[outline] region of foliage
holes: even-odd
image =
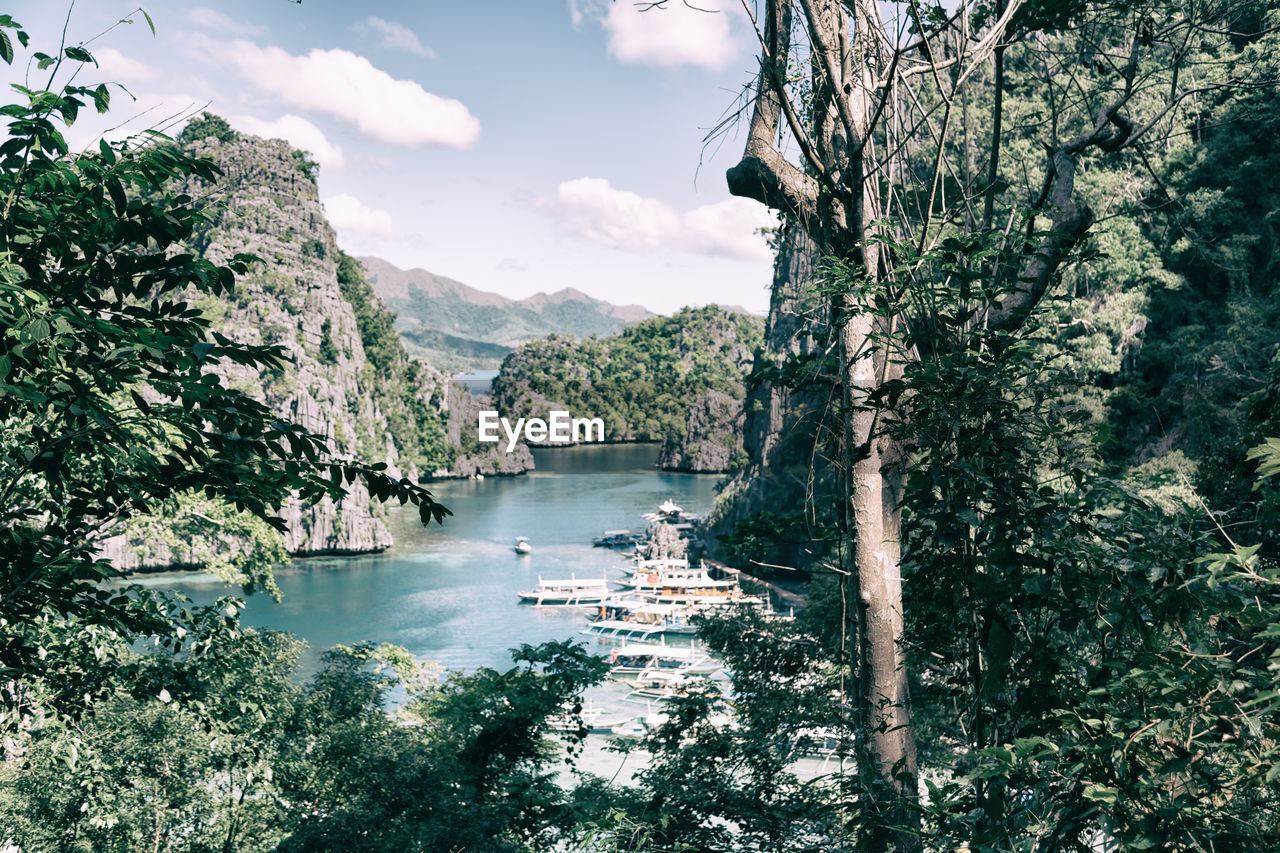
[[[339,250],[337,276],[342,295],[353,307],[366,358],[372,367],[374,375],[369,390],[383,414],[399,451],[425,473],[451,466],[455,454],[449,440],[444,416],[441,411],[441,401],[429,400],[427,388],[432,381],[423,365],[409,356],[394,327],[395,314],[384,307],[368,283],[359,261]]]
[[[234,130],[226,120],[219,116],[208,112],[203,112],[200,116],[189,120],[177,137],[178,144],[184,147],[188,147],[207,138],[211,137],[223,143],[232,142],[239,138],[238,132]]]
[[[336,365],[338,361],[338,350],[332,338],[332,321],[327,317],[322,324],[321,331],[321,338],[318,355],[318,359],[322,365]]]
[[[328,650],[320,668],[305,685],[293,679],[301,644],[280,634],[212,630],[208,646],[192,642],[140,656],[118,643],[109,652],[122,661],[131,681],[117,682],[75,732],[50,725],[32,733],[21,759],[0,768],[0,822],[23,849],[57,851],[262,851],[464,849],[478,851],[535,851],[578,831],[571,794],[552,782],[558,748],[548,739],[550,719],[601,676],[606,664],[578,647],[561,642],[514,650],[517,668],[440,676],[425,670],[400,648],[368,644]],[[386,705],[392,690],[406,691],[409,703],[391,715]],[[81,741],[93,744],[92,753],[66,764],[70,747]]]
[[[192,198],[173,189],[189,177],[214,182],[218,169],[172,145],[143,142],[106,143],[71,159],[58,125],[72,122],[86,94],[104,111],[108,100],[95,89],[66,84],[56,91],[14,87],[26,102],[6,106],[10,130],[0,152],[0,387],[0,631],[0,667],[18,688],[6,692],[3,728],[9,733],[29,715],[80,714],[86,694],[66,691],[75,660],[49,661],[48,635],[183,636],[182,609],[144,591],[103,585],[115,572],[98,552],[102,539],[133,519],[152,515],[180,499],[200,496],[254,516],[279,531],[285,524],[274,512],[293,493],[308,501],[342,494],[344,485],[362,478],[375,498],[415,502],[425,523],[448,514],[426,490],[369,466],[331,457],[321,436],[311,435],[225,383],[213,368],[226,363],[270,370],[284,367],[279,347],[241,345],[210,329],[210,321],[185,300],[187,293],[226,297],[257,259],[238,254],[224,267],[181,250],[206,216]],[[51,88],[61,74],[94,61],[81,45],[47,58]],[[260,562],[245,575],[247,590],[270,581]],[[0,25],[27,36],[4,17]]]
[[[685,436],[687,413],[707,390],[717,391],[741,401],[745,395],[744,381],[752,354],[763,340],[760,319],[710,306],[684,309],[671,317],[652,317],[628,327],[616,336],[575,340],[558,334],[522,345],[505,360],[491,392],[497,405],[511,416],[545,415],[546,408],[553,407],[604,419],[606,436],[612,440],[679,440]]]

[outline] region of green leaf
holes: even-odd
[[[112,200],[115,210],[117,216],[123,215],[127,207],[127,200],[123,188],[118,180],[110,178],[105,181],[106,188]]]
[[[144,17],[153,36],[156,34],[155,26],[149,14],[144,10],[140,9],[140,10]]]
[[[1118,789],[1111,787],[1100,785],[1089,785],[1084,789],[1083,794],[1087,799],[1108,804],[1114,804],[1118,801],[1119,795]]]
[[[76,61],[87,63],[94,63],[96,66],[96,61],[90,52],[81,47],[70,47],[65,49],[65,55],[69,58]]]
[[[0,30],[0,57],[8,64],[12,64],[14,54],[12,44],[7,34]]]

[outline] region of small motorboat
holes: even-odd
[[[528,541],[525,537],[517,537],[514,546],[514,550],[517,554],[526,555],[532,551],[532,548]]]

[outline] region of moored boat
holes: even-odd
[[[714,579],[705,567],[663,567],[646,565],[659,561],[638,561],[638,570],[621,584],[654,603],[701,606],[727,605],[762,606],[766,603],[762,597],[744,594],[736,578]],[[670,564],[677,561],[665,561]]]
[[[612,595],[609,589],[607,577],[579,579],[572,575],[569,579],[545,580],[539,575],[537,589],[530,591],[524,591],[517,593],[522,603],[528,603],[537,606],[550,606],[573,607],[598,605]]]
[[[674,604],[661,604],[650,602],[641,596],[631,596],[611,599],[601,603],[599,611],[580,633],[605,637],[643,639],[666,634],[696,634],[696,628],[689,620],[697,608]]]
[[[687,646],[671,646],[661,643],[630,643],[613,650],[610,656],[611,670],[610,674],[614,676],[638,675],[647,671],[662,670],[693,674],[711,674],[720,669],[720,663],[703,650]]]
[[[584,729],[589,734],[610,734],[615,727],[621,726],[631,721],[631,717],[611,712],[604,708],[596,707],[589,699],[577,714],[567,707],[562,712],[549,720],[551,728],[558,732],[572,734]]]
[[[626,548],[632,547],[642,540],[625,528],[618,530],[605,530],[601,536],[592,540],[593,547]]]

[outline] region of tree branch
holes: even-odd
[[[742,160],[727,171],[726,177],[730,194],[754,199],[798,218],[810,228],[818,222],[818,182],[791,163],[781,154],[776,144],[784,94],[777,91],[774,84],[778,70],[778,63],[789,54],[791,19],[789,3],[784,0],[770,0],[767,9],[763,39],[766,44],[756,91],[749,133]]]

